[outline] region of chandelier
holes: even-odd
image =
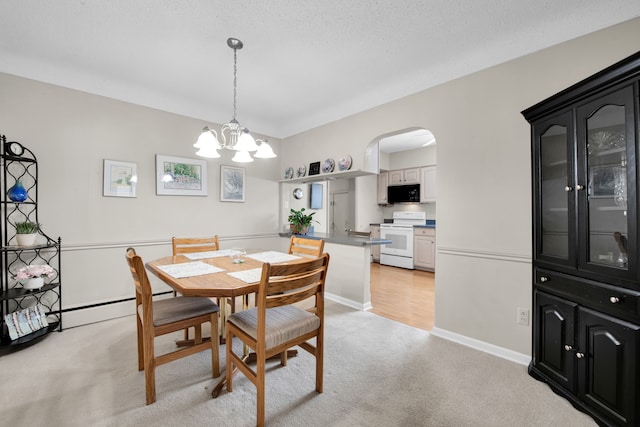
[[[237,78],[237,50],[243,49],[243,43],[239,39],[229,38],[226,43],[234,52],[233,106],[233,116],[230,122],[222,125],[219,134],[213,129],[207,126],[203,130],[197,141],[193,146],[198,149],[196,155],[208,158],[220,158],[219,149],[228,149],[237,151],[231,161],[242,163],[253,162],[253,157],[260,158],[272,158],[276,157],[271,147],[266,140],[255,140],[246,127],[242,127],[236,118]],[[255,152],[252,158],[250,152]]]

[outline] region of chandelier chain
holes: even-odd
[[[233,48],[234,52],[234,76],[233,85],[234,89],[233,94],[233,119],[236,120],[237,108],[236,104],[237,92],[237,48],[235,47]]]

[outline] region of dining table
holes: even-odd
[[[146,267],[149,271],[184,297],[199,297],[218,298],[223,301],[229,297],[234,300],[241,296],[242,302],[242,309],[247,309],[249,304],[249,295],[257,292],[261,276],[263,263],[293,262],[304,259],[298,256],[275,251],[252,251],[248,253],[234,249],[224,249],[215,251],[188,253],[164,257],[147,262]],[[227,309],[225,301],[220,303],[221,337],[224,337]],[[211,394],[215,399],[225,385],[225,377],[214,387]],[[290,350],[287,356],[292,357],[296,355],[298,351]],[[252,357],[245,347],[245,357]]]

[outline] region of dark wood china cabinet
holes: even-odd
[[[553,390],[571,401],[574,406],[590,414],[599,425],[616,426],[640,426],[640,296],[638,210],[638,131],[640,127],[640,51],[606,69],[521,112],[531,125],[533,206],[533,351],[529,372],[532,376],[548,383]]]

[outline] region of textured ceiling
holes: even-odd
[[[227,122],[232,116],[233,51],[225,44],[229,36],[243,40],[245,48],[238,52],[238,120],[251,131],[276,137],[288,136],[546,47],[640,16],[640,0],[271,0],[220,1],[216,0],[0,0],[0,71],[105,96],[218,123]]]

